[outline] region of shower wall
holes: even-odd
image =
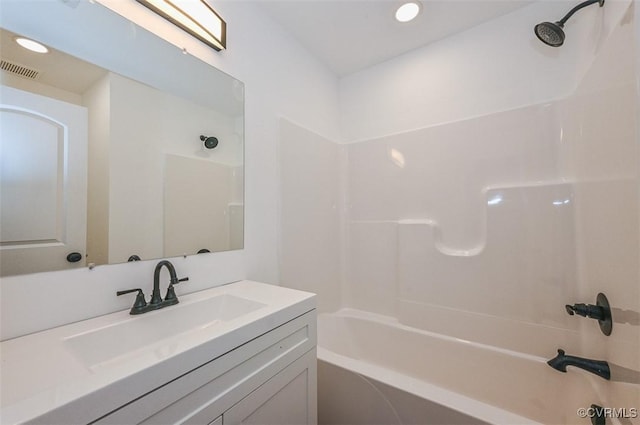
[[[405,324],[550,358],[557,348],[596,358],[605,358],[636,371],[640,368],[638,328],[640,324],[637,106],[635,82],[634,12],[632,2],[612,0],[603,8],[587,8],[567,26],[567,44],[558,50],[541,44],[533,34],[533,24],[565,14],[567,2],[536,2],[513,13],[340,80],[343,146],[285,121],[280,130],[282,284],[318,291],[322,310],[351,307],[395,317]],[[605,292],[614,306],[614,334],[604,341],[595,322],[566,315],[564,304],[593,303],[598,292]],[[316,189],[330,175],[331,196]],[[340,278],[339,292],[333,279]]]
[[[535,106],[348,145],[348,191],[349,195],[347,304],[351,306],[388,315],[407,314],[419,303],[523,320],[537,320],[545,300],[564,298],[571,289],[562,283],[574,281],[573,210],[571,187],[561,181],[558,161],[559,131],[555,107]],[[555,321],[564,318],[559,310]],[[379,290],[369,291],[373,285]]]
[[[528,102],[528,106],[508,107],[511,101],[503,100],[504,109],[487,105],[491,100],[469,100],[484,103],[485,115],[471,113],[460,97],[459,119],[429,125],[433,118],[428,107],[418,108],[425,114],[423,127],[396,119],[405,113],[416,120],[413,99],[396,96],[389,103],[405,103],[399,111],[377,121],[378,131],[397,131],[381,137],[366,137],[371,128],[358,126],[386,107],[382,103],[363,104],[359,124],[345,125],[357,142],[348,144],[344,305],[392,316],[409,325],[547,357],[559,347],[588,356],[613,360],[637,369],[640,294],[638,274],[638,149],[636,133],[637,117],[634,66],[633,12],[628,3],[611,2],[612,8],[580,18],[583,33],[572,28],[566,45],[560,49],[524,44],[515,55],[529,54],[526,65],[534,68],[518,75],[535,79],[535,72],[554,73],[559,94],[524,81],[513,90],[513,106]],[[597,325],[567,315],[563,305],[579,302],[593,303],[598,292],[605,292],[617,309],[615,334],[602,345]],[[341,82],[347,97],[364,81],[381,81],[380,69]],[[387,76],[412,63],[418,66],[414,58],[405,57],[384,66]],[[537,22],[536,3],[529,8],[530,22]],[[510,58],[503,58],[500,66],[515,66]],[[469,42],[463,35],[458,36],[463,49]],[[343,106],[353,114],[352,98]],[[488,47],[486,65],[494,67]],[[515,13],[508,16],[524,25]],[[503,27],[496,22],[487,27]],[[466,35],[476,35],[480,28]]]
[[[280,190],[279,209],[279,249],[281,285],[317,293],[317,303],[319,311],[336,311],[342,304],[342,277],[343,241],[342,229],[344,180],[344,172],[346,164],[345,147],[288,120],[283,118],[280,123],[278,146],[278,162]]]

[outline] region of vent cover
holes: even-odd
[[[34,80],[37,79],[40,73],[38,70],[3,59],[0,62],[0,69],[22,77]]]

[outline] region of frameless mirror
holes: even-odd
[[[2,61],[0,103],[0,272],[3,276],[151,259],[243,248],[244,84],[137,26],[99,4],[82,2],[71,7],[61,2],[9,2],[3,6],[0,52]],[[35,39],[49,47],[48,53],[33,53],[15,43],[19,35]],[[99,52],[85,44],[100,39]],[[65,42],[74,37],[82,40]]]

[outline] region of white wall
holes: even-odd
[[[179,292],[189,292],[245,278],[250,278],[270,283],[279,283],[277,252],[278,237],[276,144],[279,118],[284,116],[332,139],[336,139],[338,134],[337,80],[334,75],[321,65],[252,2],[212,2],[228,24],[228,49],[217,54],[136,3],[114,1],[129,18],[153,27],[157,32],[183,46],[202,59],[245,83],[245,144],[246,153],[245,198],[245,250],[175,259],[174,263],[180,275],[190,277],[189,285],[185,285]],[[45,273],[3,278],[0,286],[2,339],[7,338],[130,307],[132,300],[116,298],[116,290],[139,286],[143,281],[151,285],[154,261],[107,266],[68,272]],[[82,1],[75,10],[61,2],[10,2],[3,2],[1,21],[3,26],[31,37],[52,39],[52,46],[65,50],[83,51],[99,56],[101,49],[90,47],[91,27],[105,25],[104,19],[84,20],[85,28],[74,28],[63,24],[69,15],[101,6]],[[33,17],[48,18],[35,26],[31,24]],[[130,66],[145,64],[143,57]],[[105,39],[99,39],[96,44],[105,46]]]
[[[550,48],[537,40],[532,27],[539,22],[560,19],[575,3],[568,1],[540,1],[455,35],[410,52],[381,64],[347,76],[340,81],[341,128],[344,142],[363,140],[512,109],[564,97],[573,92],[606,38],[629,4],[629,0],[607,0],[605,8],[592,6],[581,11],[567,23],[565,30],[567,36],[564,47],[557,49]]]

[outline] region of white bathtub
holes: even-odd
[[[353,425],[394,424],[549,424],[590,423],[589,419],[579,418],[575,409],[588,402],[576,396],[569,385],[587,385],[590,378],[580,374],[564,374],[553,370],[545,363],[548,359],[476,343],[404,326],[391,318],[356,310],[344,309],[335,313],[318,315],[318,396],[320,424],[349,424]]]

